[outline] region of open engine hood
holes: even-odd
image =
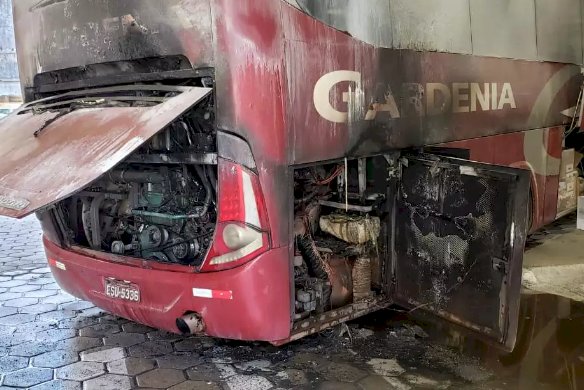
[[[27,104],[0,122],[0,215],[22,218],[43,207],[66,198],[85,187],[118,164],[153,136],[211,93],[210,88],[157,86],[130,86],[89,91],[73,92]],[[135,91],[162,91],[162,97],[144,97],[145,101],[159,103],[155,105],[132,107],[104,107],[108,94],[113,93],[113,101],[119,102],[120,90],[131,101],[140,101],[143,94]],[[70,109],[67,103],[80,102],[85,106],[96,105],[91,108]]]

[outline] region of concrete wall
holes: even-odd
[[[17,64],[14,36],[12,13],[12,5],[11,0],[0,0],[0,103],[4,102],[8,100],[13,100],[21,94]]]

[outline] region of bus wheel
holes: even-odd
[[[500,355],[499,360],[503,366],[509,367],[521,363],[527,352],[534,334],[537,300],[537,295],[522,295],[520,304],[520,308],[518,328],[516,344],[512,352]]]
[[[533,226],[533,222],[535,211],[535,205],[534,201],[533,190],[530,185],[530,188],[528,198],[528,206],[527,227],[527,233],[528,235],[531,231]]]

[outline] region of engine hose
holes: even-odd
[[[109,179],[114,182],[129,183],[137,182],[138,183],[163,183],[166,179],[164,175],[158,172],[140,171],[125,170],[124,169],[111,171],[108,175]]]
[[[200,166],[196,165],[195,169],[205,189],[206,193],[205,201],[204,202],[203,207],[200,212],[197,213],[197,219],[207,214],[209,207],[211,203],[212,189],[204,169]]]
[[[215,176],[215,174],[212,169],[208,169],[207,172],[210,183],[213,189],[214,193],[216,193],[217,189],[217,180]]]
[[[101,242],[102,238],[101,231],[100,212],[100,208],[104,200],[105,199],[103,195],[98,195],[93,199],[91,203],[90,213],[91,229],[90,227],[92,237],[91,241],[92,249],[96,250],[101,249]]]
[[[305,261],[306,261],[309,273],[325,282],[325,287],[323,291],[323,299],[325,310],[329,308],[332,288],[328,274],[326,270],[324,261],[318,250],[314,241],[308,234],[300,235],[296,238],[299,249]]]
[[[83,229],[85,236],[90,247],[93,248],[93,245],[91,231],[91,202],[89,198],[82,198],[82,217],[81,215]]]

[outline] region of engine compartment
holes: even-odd
[[[386,247],[381,230],[387,214],[387,189],[388,165],[383,157],[373,157],[298,169],[294,172],[294,250],[295,320],[302,320],[316,313],[321,313],[354,303],[371,300],[382,293],[382,267],[381,260]]]
[[[115,168],[75,195],[57,204],[57,209],[62,218],[66,235],[71,244],[114,254],[140,258],[165,263],[198,266],[202,263],[213,238],[217,214],[216,206],[217,196],[216,142],[212,99],[207,99],[176,120]]]

